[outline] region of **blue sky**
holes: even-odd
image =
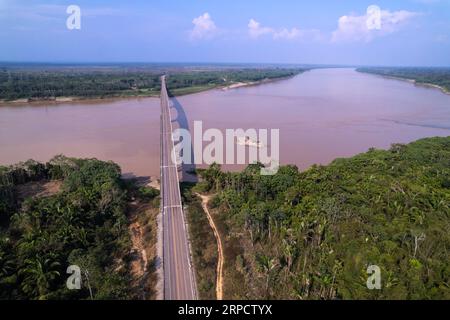
[[[72,0],[68,1],[30,0],[0,0],[0,61],[75,62],[211,62],[341,64],[450,66],[450,0],[391,0],[387,1],[343,0],[302,1],[296,0],[229,0],[225,1],[211,0],[122,0]],[[67,7],[73,4],[81,8],[81,30],[70,30],[66,27]],[[371,4],[380,7],[380,28],[367,28],[367,9]]]

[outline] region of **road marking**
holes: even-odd
[[[163,209],[172,208],[180,208],[183,206],[179,205],[171,205],[169,206],[164,206]]]

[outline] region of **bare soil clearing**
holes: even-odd
[[[62,181],[56,180],[51,181],[35,181],[26,183],[18,186],[17,189],[18,199],[21,201],[31,197],[36,198],[41,197],[45,197],[53,195],[57,193],[61,190]]]
[[[131,241],[131,247],[130,249],[132,258],[130,262],[131,273],[133,277],[132,287],[135,288],[135,292],[138,297],[145,300],[156,298],[155,285],[157,276],[155,272],[154,267],[156,256],[156,217],[158,209],[153,208],[149,202],[139,200],[135,200],[129,204],[129,222],[130,220],[129,230]]]

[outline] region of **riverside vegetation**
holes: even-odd
[[[358,68],[357,71],[374,74],[399,78],[407,80],[413,80],[416,84],[432,85],[440,87],[445,93],[450,93],[450,68],[424,67],[372,67],[368,68]]]
[[[423,139],[407,145],[395,144],[387,151],[374,149],[347,159],[337,159],[327,166],[314,166],[302,173],[294,166],[282,166],[275,176],[261,176],[258,164],[250,165],[241,173],[222,172],[220,166],[214,165],[205,170],[198,170],[203,180],[193,188],[193,192],[206,192],[214,195],[210,205],[216,223],[219,227],[225,249],[224,299],[445,299],[450,299],[450,233],[450,137]],[[381,290],[368,290],[366,285],[368,265],[378,265],[381,269]],[[195,199],[193,216],[198,216],[198,203]],[[210,259],[206,257],[202,262],[202,269]],[[199,238],[205,236],[200,233],[192,236]],[[213,282],[214,276],[210,276],[208,283]],[[205,285],[206,293],[212,290]]]
[[[102,67],[88,66],[37,66],[33,67],[0,65],[0,100],[5,102],[17,100],[35,101],[44,100],[55,100],[59,98],[73,98],[77,99],[138,96],[159,96],[161,86],[159,78],[164,72],[155,67],[109,66]],[[167,87],[172,95],[181,95],[229,85],[240,82],[250,83],[289,77],[297,74],[307,69],[293,68],[235,68],[219,69],[172,69],[168,70]]]
[[[132,181],[122,180],[120,168],[112,162],[104,162],[94,159],[75,159],[58,156],[44,164],[32,160],[9,167],[0,167],[0,299],[122,299],[142,297],[141,288],[134,288],[129,284],[135,282],[130,267],[132,257],[128,218],[130,203],[141,200],[151,204],[158,209],[158,191],[147,187],[139,187]],[[68,290],[66,286],[66,270],[69,265],[78,265],[82,272],[82,290]],[[57,187],[50,190],[46,187],[50,184]],[[152,238],[156,238],[156,230],[151,230],[154,234]]]

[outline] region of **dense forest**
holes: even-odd
[[[274,176],[261,176],[258,164],[251,165],[241,173],[223,172],[218,164],[199,172],[203,180],[193,188],[193,192],[206,192],[214,195],[210,203],[216,222],[220,227],[225,249],[225,298],[256,299],[450,299],[450,156],[450,137],[423,139],[407,145],[395,144],[388,150],[372,150],[347,159],[337,159],[327,166],[314,166],[302,173],[294,166],[283,166]],[[381,290],[369,290],[366,285],[367,267],[376,264],[381,270]]]
[[[278,69],[233,69],[223,70],[191,72],[187,72],[170,74],[167,80],[167,87],[170,92],[175,95],[179,92],[188,93],[191,91],[200,91],[202,88],[207,89],[215,87],[225,86],[241,82],[257,82],[265,80],[271,80],[293,76],[307,70],[305,69]],[[187,90],[178,90],[180,89],[189,89]]]
[[[138,187],[131,181],[122,180],[120,167],[111,162],[104,162],[94,159],[75,159],[58,156],[44,164],[32,160],[9,167],[0,167],[0,299],[123,299],[136,297],[136,292],[132,286],[133,280],[129,269],[131,241],[128,229],[129,222],[127,217],[128,205],[131,199],[141,197],[147,201],[154,199],[159,191],[145,187]],[[69,290],[66,286],[66,280],[70,275],[65,272],[69,265],[78,265],[81,270],[82,286],[80,290]],[[55,190],[48,190],[49,185]]]
[[[84,98],[99,98],[123,96],[154,96],[159,95],[161,70],[152,68],[146,68],[106,67],[102,68],[94,67],[67,67],[53,68],[42,66],[33,68],[5,66],[0,67],[0,100],[9,101],[21,99],[34,100],[53,100],[61,97]],[[300,73],[303,69],[289,69],[269,68],[249,69],[251,68],[235,69],[231,68],[218,70],[172,70],[168,72],[167,87],[173,95],[177,95],[195,92],[221,86],[225,86],[237,82],[250,82],[287,77]]]
[[[72,68],[50,69],[30,69],[0,68],[0,100],[31,99],[29,100],[52,99],[59,97],[82,97],[86,98],[99,97],[107,97],[121,95],[138,95],[149,94],[153,91],[157,94],[160,89],[160,84],[159,75],[152,71],[143,70],[107,69]]]
[[[248,299],[450,299],[450,233],[450,137],[423,139],[407,145],[395,144],[388,150],[372,150],[347,159],[337,159],[327,166],[314,166],[302,173],[294,166],[282,166],[274,176],[261,176],[259,164],[250,165],[243,172],[223,172],[218,164],[199,171],[201,182],[183,187],[184,201],[188,208],[193,250],[201,298],[214,298],[215,265],[217,256],[213,237],[195,192],[209,193],[212,197],[209,206],[222,237],[225,253],[225,298]],[[0,299],[118,299],[143,298],[133,289],[133,276],[130,272],[131,243],[127,213],[131,203],[140,198],[158,208],[158,191],[121,179],[120,169],[116,164],[92,159],[75,159],[58,156],[44,164],[30,160],[10,167],[0,167]],[[82,271],[82,290],[69,290],[66,286],[68,265],[79,265]],[[370,290],[366,287],[367,267],[375,264],[381,268],[381,290]]]
[[[422,67],[372,67],[368,68],[358,68],[357,71],[376,74],[380,75],[412,80],[419,84],[423,84],[436,85],[442,88],[445,92],[450,92],[450,68]]]

